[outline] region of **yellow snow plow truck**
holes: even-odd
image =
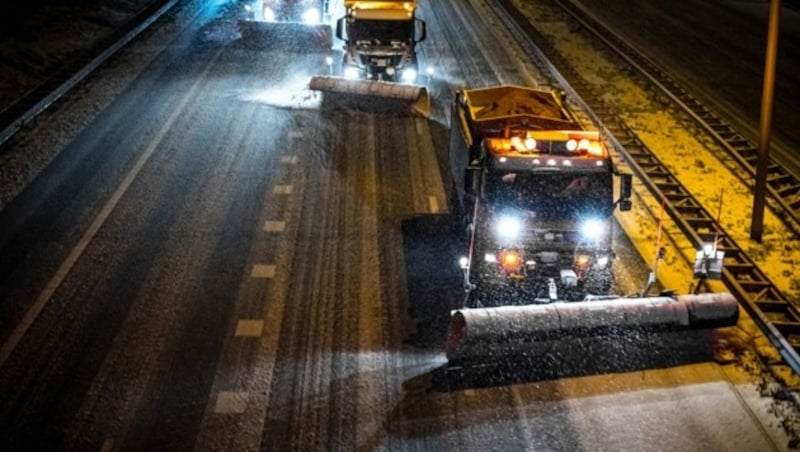
[[[415,46],[426,38],[426,23],[416,17],[417,1],[360,1],[344,0],[346,15],[336,21],[336,37],[345,43],[340,76],[327,75],[313,76],[309,84],[311,89],[333,94],[342,102],[342,95],[352,97],[355,101],[360,97],[371,99],[382,98],[400,102],[409,106],[412,113],[427,117],[430,113],[430,99],[426,88],[418,84],[419,68]]]
[[[738,303],[732,295],[725,293],[678,296],[623,298],[614,295],[612,234],[614,209],[631,210],[631,175],[616,172],[603,136],[596,130],[585,130],[559,94],[518,86],[498,86],[457,92],[452,111],[449,157],[460,211],[468,230],[468,248],[460,263],[464,276],[465,297],[462,308],[452,311],[446,350],[449,361],[468,361],[479,357],[523,354],[539,341],[569,336],[591,335],[628,328],[661,329],[713,328],[734,325],[738,319]],[[619,196],[614,195],[615,177],[619,178]]]

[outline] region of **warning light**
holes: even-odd
[[[587,267],[590,261],[590,256],[588,255],[577,255],[575,259],[575,263],[576,267],[582,268]]]
[[[522,257],[520,252],[515,250],[505,250],[500,253],[499,257],[499,261],[501,266],[505,271],[510,272],[516,272],[520,270],[522,263]]]

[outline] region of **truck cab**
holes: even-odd
[[[319,25],[323,24],[324,19],[328,12],[328,8],[329,0],[255,0],[245,5],[246,19],[258,22],[279,22],[300,23],[308,25]]]
[[[583,129],[559,96],[551,92],[521,87],[506,86],[458,92],[453,108],[450,153],[451,165],[463,215],[468,225],[469,245],[467,256],[461,261],[470,302],[475,306],[495,306],[584,300],[587,295],[607,295],[613,281],[611,267],[615,256],[612,246],[613,211],[618,206],[623,210],[630,210],[630,175],[622,176],[620,199],[613,198],[615,173],[610,155],[598,131]]]
[[[425,22],[415,17],[416,1],[345,1],[347,14],[336,22],[336,37],[345,42],[342,69],[344,78],[351,79],[374,80],[393,82],[416,83],[418,78],[419,70],[415,46],[426,38],[426,29]]]

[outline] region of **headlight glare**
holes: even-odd
[[[345,79],[351,79],[349,80],[359,79],[360,77],[360,70],[357,68],[353,66],[346,66],[343,73]]]
[[[519,235],[522,229],[522,223],[518,218],[511,216],[501,216],[496,223],[496,230],[499,237],[505,239],[516,239]]]
[[[404,82],[408,82],[410,83],[415,81],[417,77],[417,71],[413,68],[407,68],[402,70],[401,77]]]
[[[308,8],[303,14],[303,22],[307,24],[319,24],[321,20],[321,15],[319,9],[315,8]]]
[[[605,225],[603,221],[598,219],[590,219],[582,223],[581,228],[581,233],[584,239],[592,240],[596,240],[603,236],[606,231]]]

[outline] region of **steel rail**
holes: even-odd
[[[743,181],[752,188],[755,179],[759,147],[746,138],[723,118],[699,101],[670,76],[666,71],[616,34],[587,12],[569,1],[551,0],[561,8],[595,37],[631,66],[635,71],[660,90],[677,106],[691,116],[725,151],[751,178]],[[778,162],[770,158],[768,167],[767,190],[776,203],[794,220],[795,225],[790,225],[797,235],[796,224],[800,224],[800,179]]]
[[[99,67],[129,42],[145,30],[176,4],[178,0],[154,0],[152,4],[144,8],[123,26],[97,44],[84,51],[61,67],[44,81],[15,102],[0,112],[0,150],[4,147],[14,135],[36,119],[42,113]]]
[[[526,37],[523,43],[526,50],[535,54],[535,62],[547,61],[547,69],[556,81],[553,85],[560,85],[574,101],[582,105],[586,111],[607,133],[608,138],[628,165],[654,197],[665,200],[665,211],[698,250],[703,244],[717,240],[717,249],[725,252],[725,265],[723,270],[722,281],[752,318],[796,375],[800,375],[800,313],[797,309],[737,243],[726,233],[724,229],[671,172],[618,116],[609,111],[608,105],[599,100],[592,88],[546,38],[533,27],[523,13],[508,0],[488,0],[498,6],[498,14],[506,25]],[[594,111],[605,111],[601,121]]]

